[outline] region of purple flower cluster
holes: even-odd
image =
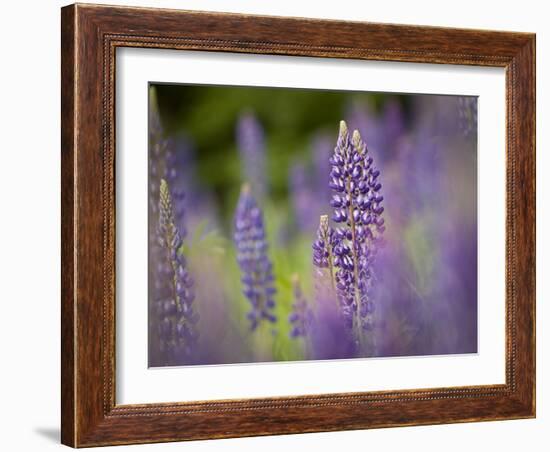
[[[292,325],[290,333],[290,338],[306,337],[310,332],[313,321],[313,311],[308,305],[301,288],[298,275],[293,275],[292,280],[294,299],[294,303],[292,306],[293,310],[289,316],[289,321]]]
[[[238,121],[236,133],[237,143],[241,157],[244,179],[250,182],[253,192],[262,200],[266,193],[266,163],[265,140],[263,128],[257,118],[252,113],[246,113],[241,116]]]
[[[172,202],[172,198],[168,184],[165,179],[161,179],[159,191],[159,222],[157,231],[158,243],[164,253],[164,262],[160,264],[159,272],[168,283],[167,297],[156,300],[158,320],[159,345],[161,352],[165,354],[168,360],[191,356],[198,337],[196,325],[200,317],[193,311],[193,301],[195,296],[193,288],[193,280],[186,267],[186,262],[180,250],[184,234],[177,226],[175,222]]]
[[[333,257],[332,253],[334,248],[337,244],[336,237],[333,230],[329,224],[329,220],[327,215],[321,215],[316,239],[313,244],[313,263],[318,271],[317,273],[323,280],[330,279],[331,287],[334,288],[334,276]]]
[[[243,287],[243,293],[250,303],[252,308],[247,315],[251,323],[251,329],[255,330],[263,320],[273,323],[277,320],[272,311],[275,306],[274,296],[275,292],[272,265],[267,253],[268,248],[262,211],[252,195],[250,186],[246,183],[242,189],[236,210],[234,222],[234,240],[237,251],[237,259],[242,275],[241,280]]]
[[[178,232],[180,238],[186,234],[183,226],[183,192],[176,189],[178,179],[174,164],[173,141],[165,136],[156,104],[152,99],[149,114],[149,212],[148,219],[149,241],[149,301],[150,307],[149,338],[150,356],[154,357],[150,364],[177,362],[179,353],[174,338],[175,324],[177,315],[173,286],[174,272],[170,261],[167,257],[167,249],[161,245],[160,235],[161,215],[160,208],[161,190],[162,180],[170,187],[170,193],[166,193],[170,198],[170,215],[165,212],[163,222],[170,216],[170,221]]]
[[[330,160],[331,166],[329,185],[333,192],[331,204],[334,209],[332,220],[339,226],[332,228],[328,225],[328,218],[322,216],[317,239],[313,245],[313,263],[318,268],[329,268],[340,305],[343,318],[348,328],[353,329],[359,337],[362,330],[372,330],[374,306],[370,296],[370,290],[372,285],[373,263],[385,228],[382,214],[384,210],[382,205],[383,198],[380,193],[381,187],[379,180],[380,171],[373,166],[373,158],[369,156],[367,148],[357,129],[350,138],[346,123],[341,120],[338,141]]]

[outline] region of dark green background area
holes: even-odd
[[[242,181],[240,163],[237,154],[235,131],[239,115],[248,111],[256,115],[265,131],[267,154],[268,185],[271,199],[276,202],[286,200],[288,196],[288,169],[295,159],[309,162],[309,151],[313,137],[317,134],[324,133],[336,142],[339,121],[345,118],[347,109],[355,103],[367,103],[377,113],[389,95],[346,91],[333,91],[301,89],[252,87],[151,84],[155,87],[161,119],[167,135],[174,136],[184,132],[194,145],[196,153],[197,176],[216,196],[224,214],[233,205]],[[401,104],[406,116],[409,109],[409,96],[392,96]]]

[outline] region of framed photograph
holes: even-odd
[[[80,447],[535,417],[535,38],[533,34],[75,4],[62,9],[62,443]]]

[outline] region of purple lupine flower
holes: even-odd
[[[337,296],[341,306],[341,313],[345,324],[348,329],[353,329],[355,324],[355,313],[357,310],[357,304],[355,288],[355,283],[356,279],[354,271],[354,262],[350,247],[340,233],[340,230],[335,234],[338,244],[333,248],[334,258],[334,265],[337,269],[335,273],[335,285]]]
[[[333,249],[333,265],[337,270],[335,274],[335,285],[346,323],[360,334],[360,329],[368,330],[372,329],[372,315],[374,306],[369,296],[370,287],[372,283],[372,265],[385,228],[382,216],[384,209],[381,204],[384,198],[380,195],[381,184],[378,180],[380,171],[374,167],[372,157],[368,155],[368,150],[358,131],[354,131],[351,139],[345,122],[341,120],[339,136],[331,161],[332,166],[329,185],[333,191],[331,205],[334,209],[333,221],[341,225],[333,231],[336,237]]]
[[[316,289],[317,294],[327,298],[328,294],[334,291],[335,287],[334,270],[334,261],[333,250],[336,243],[336,237],[332,228],[330,227],[327,215],[321,215],[319,225],[317,232],[317,237],[312,246],[313,250],[313,263],[315,268],[315,272],[314,276]],[[325,284],[328,280],[331,284]]]
[[[312,245],[313,251],[313,264],[320,269],[329,268],[332,275],[332,257],[331,253],[333,245],[333,238],[334,236],[332,228],[330,227],[327,214],[320,217],[319,227],[317,233],[317,238]]]
[[[151,365],[166,365],[168,360],[173,361],[173,357],[169,357],[169,352],[159,332],[162,324],[166,330],[171,321],[162,322],[163,317],[156,315],[158,308],[158,300],[169,299],[171,295],[170,284],[166,284],[171,280],[171,268],[165,257],[165,253],[158,241],[160,182],[165,175],[165,159],[169,146],[169,141],[165,138],[158,109],[154,97],[154,91],[150,90],[149,126],[149,153],[148,157],[149,173],[148,195],[149,205],[148,219],[149,257],[148,273],[149,287],[148,299],[149,303],[149,345],[150,351],[149,356]],[[176,224],[181,224],[181,218],[175,218]],[[167,338],[170,334],[170,328],[166,333]]]
[[[166,277],[166,285],[169,289],[167,298],[156,300],[156,304],[158,319],[158,330],[161,350],[169,361],[190,357],[198,338],[196,324],[199,318],[193,308],[194,293],[193,286],[193,280],[187,269],[185,260],[180,250],[185,233],[181,231],[175,223],[171,194],[168,184],[165,179],[161,179],[159,193],[159,223],[157,231],[158,242],[164,253],[164,262],[160,269],[162,275]]]
[[[237,259],[242,275],[241,280],[243,287],[243,293],[250,303],[252,308],[247,315],[250,322],[251,330],[255,330],[263,320],[273,323],[277,320],[272,311],[275,306],[274,296],[275,292],[272,265],[267,253],[268,247],[265,231],[262,211],[252,195],[250,186],[246,183],[242,188],[235,215],[234,224],[235,228],[234,239],[237,250]]]
[[[293,310],[289,316],[289,321],[292,326],[290,333],[290,338],[306,337],[310,332],[313,321],[313,310],[309,307],[302,291],[298,275],[293,275],[292,280],[294,300],[292,307]]]
[[[242,171],[245,179],[249,181],[253,192],[259,199],[263,199],[266,193],[266,156],[264,132],[262,127],[256,116],[250,113],[244,113],[239,119],[236,132],[237,143],[243,166]]]

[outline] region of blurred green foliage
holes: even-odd
[[[368,103],[375,111],[380,111],[386,96],[382,94],[346,91],[333,91],[280,88],[154,84],[161,117],[167,135],[184,134],[195,143],[198,177],[216,196],[221,212],[226,219],[231,215],[242,183],[241,165],[236,146],[235,128],[239,115],[247,111],[255,114],[265,130],[269,193],[272,200],[285,203],[288,198],[288,169],[295,159],[309,161],[309,151],[313,136],[318,133],[325,133],[336,139],[339,121],[345,117],[346,111],[354,102]],[[408,106],[406,98],[400,95],[399,99],[406,112]]]

